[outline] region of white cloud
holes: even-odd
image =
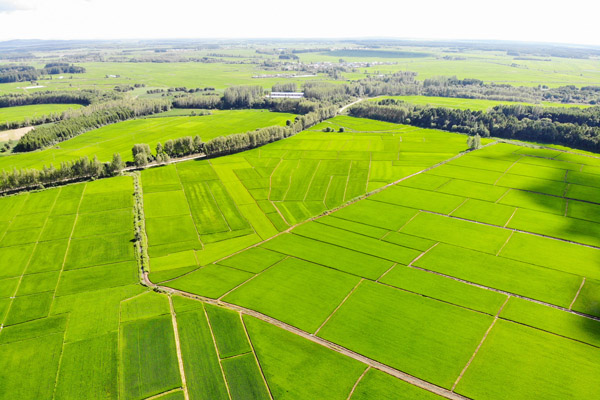
[[[299,37],[304,38],[327,37],[374,37],[514,40],[575,43],[600,45],[595,18],[600,13],[600,2],[574,0],[557,8],[550,3],[537,0],[507,0],[500,2],[465,0],[422,0],[418,2],[404,2],[396,0],[364,1],[356,3],[313,0],[292,3],[279,0],[238,1],[228,0],[211,1],[161,0],[0,0],[0,6],[12,4],[11,13],[0,13],[0,40],[21,38],[70,39],[163,38]]]

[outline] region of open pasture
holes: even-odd
[[[590,107],[585,105],[570,104],[547,102],[542,102],[541,104],[537,104],[518,102],[500,101],[480,99],[470,99],[443,97],[425,96],[418,96],[381,96],[377,98],[368,100],[374,102],[375,102],[385,99],[391,99],[405,101],[403,102],[419,105],[429,105],[435,107],[443,107],[457,109],[469,109],[475,111],[485,111],[497,105],[503,104],[508,105],[518,104],[525,105],[531,105],[551,107]]]
[[[9,122],[19,122],[26,121],[44,116],[49,116],[54,114],[59,115],[68,110],[81,108],[82,106],[78,104],[40,104],[38,105],[32,105],[0,108],[0,126]]]
[[[19,168],[39,168],[52,164],[57,168],[62,161],[70,161],[78,159],[83,156],[87,156],[91,159],[96,155],[101,162],[110,161],[114,153],[120,153],[124,161],[132,160],[131,150],[134,145],[140,143],[147,143],[153,151],[157,143],[181,137],[198,135],[205,141],[220,136],[225,136],[236,133],[241,133],[272,125],[285,125],[287,119],[294,120],[294,114],[274,113],[262,110],[242,110],[240,111],[222,111],[216,112],[212,115],[192,117],[183,116],[179,117],[150,118],[133,120],[121,122],[90,131],[63,142],[54,147],[34,152],[14,154],[0,157],[0,170],[10,170],[14,167]]]

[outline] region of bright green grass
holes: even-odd
[[[122,233],[122,234],[99,236],[79,239],[72,239],[65,263],[65,269],[67,270],[99,265],[115,263],[125,261],[130,261],[134,259],[134,249],[131,242],[133,234],[129,233]]]
[[[81,202],[79,213],[87,213],[105,211],[126,208],[131,208],[133,204],[133,194],[131,189],[128,191],[118,191],[107,193],[95,193],[85,194]]]
[[[457,392],[471,398],[505,399],[560,398],[586,399],[597,397],[600,380],[600,366],[597,361],[600,356],[600,349],[564,338],[520,325],[501,320],[497,322],[456,388]]]
[[[539,193],[535,193],[517,190],[510,190],[507,194],[500,199],[499,203],[517,207],[540,211],[546,213],[564,215],[566,204],[566,200],[562,198],[547,195]]]
[[[409,103],[420,105],[429,105],[435,107],[444,107],[456,109],[469,109],[475,111],[485,111],[497,105],[503,104],[510,105],[518,104],[529,105],[535,105],[547,107],[590,107],[585,105],[569,104],[545,102],[541,104],[537,104],[518,102],[502,101],[479,99],[469,99],[426,96],[382,96],[368,101],[375,102],[388,98],[399,100]]]
[[[91,339],[64,344],[56,387],[55,398],[60,399],[82,398],[111,399],[118,397],[118,337],[117,332]]]
[[[314,222],[310,222],[299,226],[293,230],[294,234],[317,240],[350,249],[384,259],[404,264],[408,264],[416,257],[420,254],[420,251],[397,245],[336,228]]]
[[[189,311],[177,315],[177,321],[183,361],[190,399],[228,399],[227,391],[219,365],[219,361],[209,326],[203,308],[195,311]]]
[[[59,239],[66,239],[70,237],[76,217],[75,213],[68,215],[63,215],[53,216],[49,217],[45,226],[38,240],[42,242],[51,241]]]
[[[346,399],[354,384],[366,367],[357,361],[267,323],[251,317],[245,316],[244,321],[266,379],[274,398],[283,398],[293,400],[299,400],[319,398],[332,399]]]
[[[440,193],[400,186],[393,186],[388,189],[381,192],[371,197],[372,200],[380,201],[411,208],[423,210],[427,210],[444,214],[447,214],[458,207],[464,202],[465,198],[457,196]]]
[[[577,299],[573,305],[573,309],[582,312],[600,317],[600,282],[592,280],[587,280],[581,290]]]
[[[206,304],[205,308],[208,315],[211,327],[219,353],[220,357],[224,358],[246,353],[251,351],[241,320],[240,314],[234,311]]]
[[[507,190],[506,188],[494,186],[487,184],[457,179],[453,179],[447,183],[442,185],[436,189],[439,193],[444,193],[486,201],[494,202],[501,198]],[[436,176],[434,175],[429,175],[425,174],[422,176]]]
[[[362,223],[372,226],[394,231],[399,229],[418,213],[416,210],[393,205],[388,203],[375,202],[368,199],[353,204],[331,214],[335,217],[355,222]]]
[[[53,114],[60,114],[67,110],[81,108],[82,106],[78,104],[41,104],[37,105],[32,105],[0,108],[0,124],[16,121],[19,122]]]
[[[0,399],[28,399],[35,400],[43,398],[52,398],[57,371],[63,343],[63,335],[59,333],[22,341],[0,345],[0,372],[0,388]]]
[[[190,214],[188,204],[184,192],[181,190],[174,190],[176,191],[157,192],[144,194],[144,213],[147,218],[173,216]]]
[[[49,272],[39,273],[23,276],[17,292],[17,296],[22,296],[32,294],[47,292],[53,292],[58,281],[59,275],[59,271],[51,271]]]
[[[77,238],[110,234],[122,233],[130,231],[133,225],[133,214],[131,209],[123,209],[121,210],[113,210],[95,213],[82,214],[78,217],[72,237]]]
[[[286,234],[277,237],[261,245],[265,248],[311,262],[326,266],[344,272],[372,279],[375,279],[392,266],[392,262],[366,254],[312,239],[293,234]]]
[[[181,216],[168,217],[148,218],[146,221],[146,229],[150,247],[154,246],[181,242],[190,240],[194,240],[198,241],[198,235],[194,224],[191,217],[188,215],[179,215]]]
[[[69,313],[69,321],[65,338],[65,342],[72,342],[91,338],[113,332],[117,332],[119,328],[119,306],[121,301],[139,294],[146,289],[138,284],[134,285],[124,286],[58,297],[54,301],[52,306],[51,315],[56,315],[65,313]]]
[[[49,292],[41,293],[24,296],[16,297],[13,301],[8,314],[5,319],[4,324],[6,326],[30,321],[48,316],[52,300],[53,293]]]
[[[223,369],[227,378],[228,385],[230,390],[232,399],[237,400],[246,400],[261,399],[268,400],[270,397],[253,354],[247,354],[235,358],[223,360]]]
[[[562,196],[567,186],[566,182],[557,181],[525,176],[506,173],[495,183],[498,186],[516,189],[526,190],[554,196]]]
[[[285,256],[279,253],[273,252],[263,248],[255,247],[233,256],[224,260],[219,261],[219,264],[255,273],[259,273],[268,267],[282,260]]]
[[[0,270],[0,279],[4,278],[20,276],[26,268],[29,258],[33,250],[33,244],[27,244],[27,245],[3,248],[0,248],[0,265],[4,266]]]
[[[55,333],[63,333],[66,328],[68,317],[68,315],[64,314],[45,318],[43,318],[28,322],[6,327],[0,332],[0,344],[10,343],[44,336]]]
[[[120,311],[120,320],[121,322],[158,316],[171,313],[170,312],[169,302],[166,296],[153,292],[148,292],[143,294],[126,300],[121,302]]]
[[[359,278],[297,259],[286,259],[226,296],[224,301],[255,310],[295,326],[309,332],[314,332],[336,308],[359,281]]]
[[[444,398],[412,385],[385,373],[375,369],[370,369],[359,383],[356,388],[352,396],[353,400],[367,400],[375,398],[382,400],[430,400],[441,399]]]
[[[38,168],[52,163],[57,168],[62,161],[73,160],[83,156],[92,157],[96,154],[100,161],[110,161],[114,153],[120,153],[124,161],[132,160],[131,149],[136,143],[148,143],[153,150],[157,143],[185,136],[193,136],[198,135],[205,141],[220,136],[251,131],[261,127],[276,125],[285,125],[286,119],[294,120],[294,115],[282,113],[273,113],[261,110],[244,110],[219,112],[209,116],[193,117],[175,117],[132,120],[110,125],[85,133],[67,141],[60,143],[58,147],[29,153],[23,153],[0,157],[0,170],[10,170],[14,167],[21,168]]]
[[[600,279],[600,272],[597,267],[600,259],[600,250],[547,238],[520,233],[515,233],[502,250],[500,256],[551,268],[596,279]],[[572,261],[577,259],[577,263]]]
[[[179,387],[181,383],[176,352],[174,335],[170,315],[148,319],[136,320],[122,324],[120,334],[120,386],[121,397],[125,399],[141,399]]]
[[[370,237],[376,238],[380,238],[389,232],[385,229],[380,228],[372,226],[357,222],[346,220],[340,218],[336,218],[335,214],[320,218],[315,222],[322,224],[338,228],[347,231],[356,233]]]
[[[63,265],[65,253],[69,244],[67,239],[54,241],[44,242],[38,243],[29,262],[27,269],[27,273],[34,273],[60,270]]]
[[[469,359],[492,321],[492,317],[434,300],[370,282],[363,282],[319,332],[319,336],[408,373],[444,387],[450,387]]]
[[[492,254],[496,254],[511,234],[509,230],[483,225],[438,215],[426,213],[420,213],[405,226],[400,231],[404,233],[472,249]]]
[[[227,292],[253,276],[253,275],[247,272],[223,266],[215,265],[208,265],[174,280],[166,283],[167,286],[212,298],[218,298]]]
[[[514,207],[474,199],[470,199],[457,209],[451,213],[452,216],[499,226],[504,226],[516,210]]]
[[[556,334],[599,347],[600,347],[600,337],[596,334],[600,329],[600,321],[594,320],[565,312],[560,310],[517,298],[511,298],[500,315],[500,317]]]
[[[475,283],[525,296],[565,307],[569,305],[576,293],[581,283],[581,278],[574,275],[517,261],[445,244],[439,244],[416,262],[416,266]]]
[[[501,294],[483,289],[414,268],[410,268],[402,265],[397,265],[379,281],[405,290],[437,299],[453,304],[494,315],[495,315],[507,297]]]
[[[600,188],[570,184],[565,197],[572,199],[582,200],[598,204],[600,196]]]
[[[543,213],[538,211],[519,209],[515,214],[507,226],[513,228],[525,231],[568,240],[579,243],[595,246],[600,246],[600,224],[594,222]]]
[[[20,277],[13,277],[15,278],[1,279],[0,282],[0,298],[7,298],[13,296],[17,287],[19,284]]]

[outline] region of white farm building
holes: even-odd
[[[305,97],[303,92],[270,92],[272,93],[268,96],[271,98],[290,98],[297,99]]]

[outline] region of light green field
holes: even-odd
[[[276,125],[285,125],[287,119],[294,119],[294,115],[282,113],[273,113],[261,110],[244,110],[242,111],[231,111],[215,112],[214,115],[193,117],[172,117],[132,120],[110,125],[88,132],[66,141],[62,142],[51,148],[34,152],[15,154],[0,157],[0,170],[10,170],[14,167],[19,168],[39,168],[53,164],[56,168],[64,161],[71,161],[84,156],[91,158],[97,156],[101,162],[110,161],[114,153],[120,153],[124,161],[132,160],[131,148],[138,143],[148,143],[153,151],[157,143],[181,137],[199,135],[205,142],[215,137],[238,133],[242,133],[262,127]]]
[[[500,143],[464,155],[440,167],[406,178],[464,150],[466,139],[461,135],[339,116],[294,137],[239,154],[149,169],[141,173],[151,281],[253,310],[444,388],[475,399],[553,397],[595,398],[598,394],[598,322],[568,310],[598,316],[600,249],[586,245],[597,240],[598,159]],[[190,299],[151,292],[140,285],[133,249],[133,178],[125,176],[0,198],[0,344],[2,373],[0,398],[38,398],[51,397],[144,398],[167,392],[162,398],[180,398],[183,394],[175,337],[179,338],[189,398],[292,399],[324,398],[346,400],[354,386],[353,398],[436,398],[426,392],[267,322]],[[311,222],[305,220],[399,179],[399,183]],[[344,133],[320,132],[327,125],[347,128]]]
[[[511,105],[515,104],[530,105],[538,105],[548,107],[589,107],[589,105],[582,105],[546,102],[542,102],[541,104],[537,104],[518,102],[499,101],[480,99],[467,99],[443,97],[423,96],[381,96],[368,101],[375,102],[385,99],[390,99],[401,100],[407,103],[422,105],[430,105],[434,107],[444,107],[458,109],[469,109],[475,111],[485,111],[492,107],[502,104]]]
[[[78,104],[41,104],[39,105],[34,105],[0,108],[0,125],[14,121],[19,122],[44,116],[48,116],[52,114],[60,114],[65,111],[71,109],[77,109],[83,107]]]

